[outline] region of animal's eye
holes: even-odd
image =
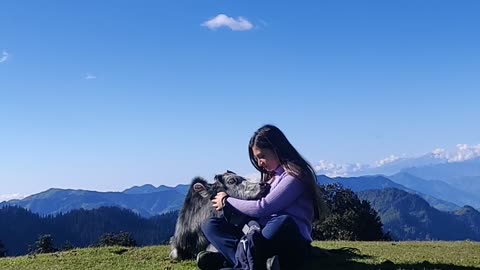
[[[231,178],[227,180],[227,183],[232,185],[236,183],[235,179],[233,178]]]

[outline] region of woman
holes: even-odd
[[[258,245],[254,254],[255,260],[268,269],[274,269],[280,263],[283,269],[298,269],[312,241],[312,223],[315,217],[318,217],[318,208],[319,196],[317,192],[316,176],[313,168],[298,152],[291,144],[281,130],[272,125],[265,125],[257,130],[250,139],[248,148],[251,163],[261,174],[261,181],[271,184],[270,192],[263,199],[247,201],[229,197],[225,192],[218,193],[212,201],[212,206],[217,210],[226,210],[231,209],[255,219],[259,223],[253,222],[248,225],[258,224],[261,230],[260,237],[257,237]],[[198,255],[197,261],[199,268],[207,270],[221,268],[223,259],[227,262],[222,265],[239,266],[235,256],[239,240],[243,235],[241,227],[230,224],[224,217],[208,219],[202,226],[202,230],[205,236],[216,249],[222,254],[224,258],[219,258],[219,254],[203,252]]]

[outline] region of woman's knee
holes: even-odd
[[[280,222],[280,223],[285,225],[286,223],[286,225],[295,224],[295,222],[291,216],[289,215],[280,215],[274,218],[279,220],[277,221]]]
[[[274,238],[278,238],[279,234],[289,233],[294,232],[296,228],[296,224],[292,217],[288,215],[282,215],[274,217],[266,224],[266,225],[262,230],[262,235],[267,239],[271,240]]]
[[[273,217],[271,221],[273,222],[278,229],[283,231],[286,230],[291,230],[297,227],[296,223],[293,218],[289,215],[278,215],[280,216]]]
[[[210,218],[201,224],[201,228],[202,232],[206,235],[210,234],[210,232],[215,231],[215,230],[218,226],[217,227],[218,221],[215,219],[217,218]]]

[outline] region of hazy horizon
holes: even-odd
[[[480,144],[472,146],[464,144],[457,144],[455,151],[449,151],[443,148],[437,148],[430,152],[412,156],[401,156],[391,155],[385,158],[372,163],[337,163],[326,160],[321,160],[316,163],[312,163],[312,165],[317,172],[317,174],[324,174],[330,177],[347,177],[351,176],[349,169],[357,169],[361,167],[365,169],[379,168],[381,167],[403,159],[413,159],[422,157],[426,155],[430,155],[439,160],[439,162],[461,162],[480,157]],[[87,190],[94,191],[107,192],[111,191],[116,192],[120,192],[135,186],[152,185],[156,187],[163,185],[173,187],[180,184],[189,184],[191,179],[192,179],[196,176],[206,177],[207,181],[213,181],[213,175],[209,178],[202,175],[195,175],[186,181],[173,183],[171,181],[161,182],[154,182],[156,181],[133,184],[133,185],[110,190],[97,190],[86,187],[49,187],[34,193],[28,194],[14,193],[16,194],[0,194],[0,202],[15,199],[22,199],[29,196],[46,190],[51,188],[72,189]],[[260,177],[259,173],[253,171],[246,174],[240,174],[250,179],[254,179],[258,180]],[[349,166],[354,166],[357,168],[352,168]],[[215,173],[222,173],[220,171]]]

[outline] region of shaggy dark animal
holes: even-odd
[[[244,178],[232,172],[228,171],[226,173],[215,176],[215,180],[213,184],[209,184],[205,179],[198,177],[193,179],[176,223],[175,233],[171,240],[171,249],[170,258],[173,260],[182,260],[194,258],[198,252],[206,249],[209,244],[208,240],[204,236],[201,230],[201,225],[206,219],[216,216],[220,216],[221,212],[214,210],[211,204],[211,200],[219,191],[224,191],[231,196],[236,198],[248,200],[253,199],[258,199],[266,194],[269,190],[269,186],[263,183],[254,182],[248,181]]]

